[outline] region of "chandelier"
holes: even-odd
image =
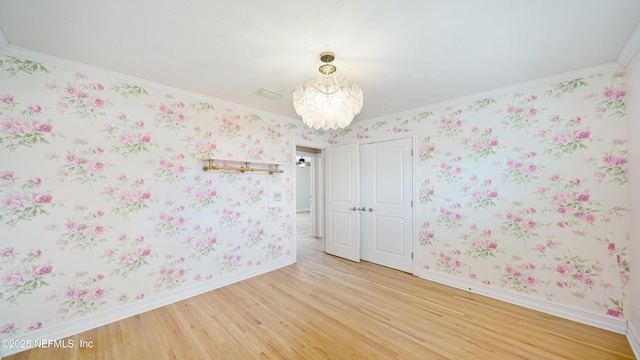
[[[293,103],[297,114],[301,116],[304,123],[316,129],[335,129],[347,127],[353,120],[354,116],[360,112],[363,104],[363,93],[357,84],[349,85],[345,78],[337,80],[333,74],[336,70],[336,66],[329,64],[336,58],[332,52],[322,52],[319,59],[325,63],[318,68],[321,74],[316,83],[310,80],[306,86],[299,84],[293,94]]]

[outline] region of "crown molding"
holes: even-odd
[[[195,98],[222,107],[231,107],[238,110],[289,123],[295,125],[301,124],[301,120],[292,118],[239,104],[230,102],[147,80],[50,55],[14,46],[8,43],[0,28],[0,54],[37,62],[69,71],[75,71],[125,82],[161,92],[167,92]],[[532,88],[549,85],[581,77],[604,73],[624,70],[623,63],[627,64],[631,59],[640,46],[640,24],[639,24],[616,61],[541,78],[487,91],[444,101],[396,113],[388,114],[373,118],[354,121],[352,125],[363,125],[393,118],[401,118],[424,112],[442,109],[515,92],[523,91]]]
[[[10,45],[1,28],[0,31],[0,53],[3,53]]]
[[[402,118],[429,111],[435,111],[450,107],[454,107],[488,98],[501,96],[513,93],[525,91],[534,88],[556,84],[561,82],[583,77],[624,70],[619,63],[613,61],[607,63],[567,72],[507,86],[444,101],[400,112],[355,122],[353,124],[360,125],[372,123],[385,120]]]
[[[4,49],[2,46],[2,37],[0,37],[0,54],[17,58],[23,60],[28,60],[64,70],[78,72],[99,77],[104,77],[111,80],[124,82],[137,85],[149,90],[186,96],[210,103],[215,106],[223,108],[231,108],[241,111],[294,124],[301,124],[301,120],[292,118],[243,105],[211,97],[197,93],[163,84],[108,70],[101,68],[46,54],[8,44]]]
[[[626,43],[620,52],[616,60],[621,66],[626,68],[631,61],[633,57],[637,54],[640,49],[640,22],[638,24],[632,33],[629,37]]]

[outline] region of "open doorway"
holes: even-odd
[[[300,235],[317,238],[321,238],[323,234],[323,204],[321,200],[323,195],[323,161],[321,149],[302,146],[296,146],[295,156],[294,160],[298,166],[296,168],[296,185],[295,194],[296,216],[296,228]]]

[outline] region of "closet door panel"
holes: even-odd
[[[412,206],[413,188],[413,162],[411,153],[412,139],[402,139],[361,145],[361,196],[360,207],[365,209],[361,211],[362,231],[362,250],[361,259],[407,272],[413,272],[413,261],[412,257],[413,247],[413,211]]]
[[[325,150],[326,198],[326,228],[325,251],[330,254],[354,261],[360,262],[360,216],[358,208],[359,198],[359,157],[357,144],[351,144],[332,147]]]

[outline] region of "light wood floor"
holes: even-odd
[[[633,359],[632,350],[623,336],[419,279],[411,275],[368,263],[355,263],[327,255],[320,251],[320,240],[309,237],[309,229],[302,227],[298,241],[298,262],[294,265],[71,337],[77,344],[80,340],[91,341],[96,345],[91,349],[35,349],[17,354],[6,359],[294,359]]]

